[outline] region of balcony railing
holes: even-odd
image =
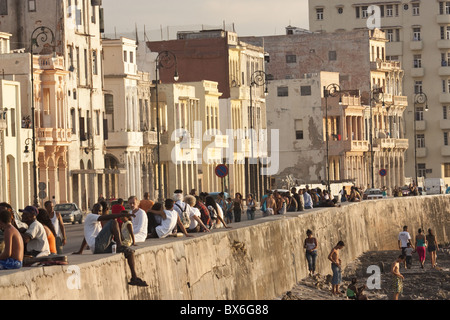
[[[38,128],[37,131],[37,138],[39,142],[46,143],[65,143],[70,142],[72,134],[71,129],[53,128]]]

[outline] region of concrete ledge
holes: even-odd
[[[370,251],[396,249],[398,232],[407,224],[413,238],[419,228],[433,228],[440,243],[449,242],[450,228],[450,195],[429,196],[396,198],[347,204],[339,208],[329,208],[309,210],[301,213],[291,213],[284,216],[273,216],[233,225],[233,229],[217,230],[208,234],[200,234],[192,238],[152,239],[136,249],[136,267],[138,275],[149,283],[149,288],[132,287],[126,284],[131,275],[123,255],[94,255],[87,253],[80,256],[69,255],[69,266],[59,266],[28,268],[18,271],[0,271],[0,299],[73,299],[90,300],[111,299],[124,300],[137,299],[190,300],[217,299],[221,300],[272,299],[291,289],[296,282],[307,275],[307,265],[304,255],[303,243],[307,229],[313,230],[319,242],[318,272],[324,274],[331,273],[327,256],[332,247],[341,239],[347,245],[342,251],[342,259],[344,266],[365,252]]]

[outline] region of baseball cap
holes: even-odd
[[[35,216],[37,216],[39,212],[37,208],[33,206],[27,206],[23,209],[19,209],[19,212],[27,212],[31,213]]]

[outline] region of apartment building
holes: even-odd
[[[410,147],[405,157],[406,173],[407,177],[416,177],[443,178],[446,183],[450,183],[450,155],[448,143],[450,124],[448,117],[448,110],[450,102],[450,60],[450,1],[410,1],[406,2],[392,1],[358,1],[346,0],[338,2],[325,0],[309,0],[309,11],[310,30],[314,32],[333,32],[344,30],[366,29],[374,26],[374,21],[385,32],[386,42],[386,60],[399,62],[404,70],[403,95],[408,97],[408,107],[405,113],[405,128]],[[375,10],[370,5],[376,5]]]
[[[49,198],[55,195],[57,202],[75,201],[84,210],[90,209],[104,191],[105,181],[104,173],[105,163],[103,154],[105,147],[102,121],[105,117],[103,95],[102,60],[102,51],[100,35],[102,30],[100,0],[58,0],[36,1],[23,0],[11,1],[4,0],[1,5],[0,20],[2,31],[12,33],[11,49],[23,49],[28,53],[32,47],[34,55],[50,55],[62,60],[61,64],[64,71],[68,73],[58,97],[48,97],[55,100],[66,113],[58,114],[60,123],[67,123],[72,134],[65,137],[70,141],[67,147],[69,155],[61,165],[67,165],[66,183],[67,189],[60,193],[68,195],[62,197],[56,190],[48,189],[47,194]],[[31,96],[22,101],[28,104],[22,107],[27,111],[24,115],[30,115],[31,105]],[[39,170],[39,181],[46,183],[49,175]],[[67,126],[57,127],[55,122],[49,122],[48,125],[55,125],[53,135],[59,135],[58,130]],[[40,107],[44,100],[36,100],[36,107]],[[55,164],[45,163],[50,169]],[[59,180],[64,173],[58,173]],[[57,94],[50,90],[50,95]]]
[[[379,30],[359,30],[329,33],[295,32],[295,26],[286,28],[286,36],[246,37],[241,40],[256,45],[264,45],[264,50],[270,55],[270,60],[265,66],[270,81],[268,98],[275,109],[269,111],[268,122],[269,129],[280,129],[280,145],[292,141],[294,148],[290,151],[302,150],[304,158],[293,162],[303,167],[296,166],[280,172],[279,180],[291,175],[297,180],[307,183],[327,181],[328,177],[326,167],[330,172],[330,182],[350,180],[364,188],[372,186],[393,188],[404,183],[404,153],[409,146],[403,135],[404,127],[403,113],[407,104],[406,97],[402,96],[402,86],[403,72],[399,63],[385,61],[385,34]],[[331,82],[323,75],[323,71],[339,74],[333,77],[339,92],[334,97],[323,94]],[[328,152],[329,163],[317,161]],[[299,106],[305,113],[303,117],[294,114]],[[386,169],[387,175],[380,175],[381,169]],[[283,118],[288,124],[274,120]],[[289,146],[285,144],[285,152],[289,152]],[[323,119],[323,124],[316,118]],[[318,85],[323,86],[319,92]],[[338,136],[345,139],[339,141]],[[288,114],[293,116],[287,119]]]
[[[242,194],[253,193],[259,198],[269,186],[269,177],[260,173],[260,169],[264,166],[261,159],[267,157],[267,142],[261,132],[267,129],[266,120],[265,87],[261,82],[258,86],[253,80],[256,72],[265,70],[265,55],[262,47],[245,43],[241,41],[236,33],[222,30],[206,30],[198,32],[192,31],[178,33],[177,40],[146,42],[152,52],[158,53],[167,50],[175,54],[180,81],[186,82],[213,81],[218,83],[218,91],[223,94],[219,98],[220,106],[218,116],[222,133],[225,134],[226,129],[241,130],[245,136],[242,141],[243,145],[234,145],[235,165],[229,167],[231,179],[229,185],[225,185],[225,189],[231,193],[239,192]],[[160,69],[162,83],[173,83],[173,70]],[[241,162],[245,163],[244,167],[238,166]],[[218,163],[227,161],[223,159]]]

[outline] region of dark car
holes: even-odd
[[[70,223],[74,224],[77,222],[82,225],[84,216],[82,210],[74,203],[66,203],[64,204],[59,204],[55,205],[54,210],[55,212],[59,212],[61,215],[63,222],[72,222]]]

